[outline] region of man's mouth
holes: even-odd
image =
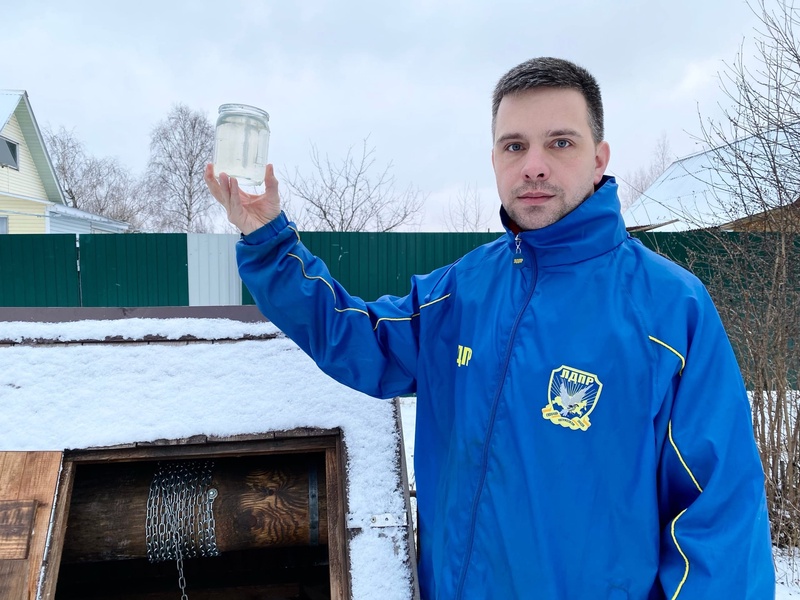
[[[518,199],[527,204],[537,205],[545,203],[554,197],[555,195],[544,192],[527,192],[517,196]]]

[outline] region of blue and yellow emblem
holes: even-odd
[[[591,426],[589,415],[594,409],[599,399],[603,385],[595,374],[571,367],[563,365],[551,372],[548,396],[548,404],[542,411],[543,417],[551,422],[573,430],[579,429],[585,431]]]

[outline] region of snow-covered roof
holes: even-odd
[[[756,172],[768,172],[771,159],[777,162],[786,161],[786,168],[796,169],[791,160],[791,144],[786,143],[786,135],[795,135],[784,130],[745,138],[716,148],[691,155],[673,162],[627,210],[623,215],[626,227],[652,229],[660,232],[681,231],[724,225],[752,214],[752,210],[732,196],[731,191],[738,187],[730,172],[740,164],[750,164]],[[762,185],[770,185],[767,180]]]
[[[30,104],[26,90],[0,90],[0,132],[5,127],[12,115],[16,114],[25,141],[44,188],[48,200],[55,203],[65,205],[66,201],[63,191],[57,179],[53,165],[45,145],[44,140]]]
[[[349,543],[353,598],[407,599],[411,570],[396,552],[396,545],[405,548],[404,540],[369,527],[371,516],[381,514],[402,515],[406,509],[397,459],[399,437],[393,403],[360,394],[330,379],[292,342],[268,322],[246,323],[224,319],[134,319],[61,323],[0,322],[0,450],[53,450],[76,449],[205,435],[219,437],[303,428],[341,429],[347,450],[349,524],[361,529]],[[177,340],[193,338],[204,341],[183,344],[125,343],[146,340]],[[109,340],[116,343],[77,344],[85,340]],[[64,342],[42,344],[39,340]]]
[[[130,228],[130,224],[99,215],[94,214],[85,211],[64,205],[54,204],[48,208],[52,215],[62,215],[65,217],[73,218],[94,223],[96,227],[102,228],[105,231],[116,233],[124,233]]]
[[[713,176],[714,172],[711,168],[709,156],[704,152],[673,162],[651,185],[624,213],[624,220],[627,228],[651,226],[659,231],[681,231],[698,228],[687,223],[686,215],[701,215],[707,218],[711,216],[709,206],[711,188],[704,180]]]

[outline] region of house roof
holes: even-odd
[[[26,90],[0,90],[0,132],[7,125],[12,115],[16,115],[25,140],[45,190],[48,200],[57,204],[67,205],[66,200],[62,189],[57,179],[53,165],[45,145],[44,140],[30,104]]]
[[[104,216],[91,213],[82,210],[59,204],[55,204],[50,207],[50,212],[67,217],[72,217],[86,221],[90,221],[102,226],[105,230],[110,230],[116,233],[123,233],[129,230],[130,226],[128,223],[112,219]]]
[[[787,161],[787,168],[794,168],[790,155],[791,144],[786,143],[786,131],[779,131],[756,136],[750,136],[709,150],[696,153],[673,162],[626,211],[623,216],[628,230],[683,231],[702,228],[723,226],[751,215],[753,210],[734,198],[730,192],[738,186],[730,171],[739,165],[750,164],[758,171],[764,172],[770,161]],[[765,180],[757,185],[767,187],[770,183]]]
[[[2,130],[8,122],[15,111],[24,92],[11,90],[0,90],[0,130]]]

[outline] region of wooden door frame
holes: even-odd
[[[329,430],[305,428],[290,431],[209,439],[203,436],[181,440],[162,440],[148,444],[139,444],[82,450],[65,451],[62,456],[61,472],[58,481],[37,596],[37,600],[53,600],[55,594],[72,493],[77,467],[83,464],[121,463],[143,461],[266,455],[310,453],[324,453],[325,459],[328,520],[328,547],[331,594],[332,600],[345,600],[352,595],[346,521],[347,509],[346,486],[346,452],[340,429]]]

